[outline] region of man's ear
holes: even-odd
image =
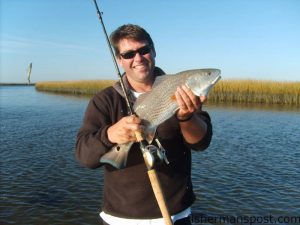
[[[156,56],[156,52],[154,48],[152,49],[153,53],[153,57],[155,58]]]
[[[116,59],[118,63],[121,67],[123,67],[123,63],[122,62],[121,56],[116,56]]]

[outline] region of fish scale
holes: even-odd
[[[140,99],[138,99],[134,105],[134,109],[135,113],[147,123],[148,121],[148,125],[145,134],[148,130],[150,131],[155,128],[160,124],[173,115],[178,107],[177,100],[176,102],[175,94],[177,87],[185,84],[187,73],[183,76],[179,74],[175,75],[166,75],[157,78],[153,88],[151,92],[143,94]]]

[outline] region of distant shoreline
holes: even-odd
[[[209,95],[209,102],[214,103],[247,103],[272,104],[281,105],[300,106],[300,82],[280,82],[274,81],[252,80],[221,80],[212,90]],[[36,90],[50,92],[80,95],[80,94],[87,95],[94,95],[99,91],[109,86],[113,85],[116,81],[112,80],[83,80],[79,81],[72,81],[50,82],[38,82],[35,86]]]
[[[23,83],[0,83],[0,86],[35,86],[35,83],[29,83],[31,84]]]

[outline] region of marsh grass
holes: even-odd
[[[243,103],[276,104],[296,106],[300,106],[300,82],[279,82],[273,81],[251,80],[220,80],[209,94],[208,103],[216,103],[220,102],[229,103]],[[40,91],[45,91],[61,93],[93,95],[99,91],[109,86],[113,85],[116,81],[112,80],[84,80],[80,81],[49,82],[40,82],[36,84],[36,89]]]
[[[59,93],[65,93],[83,95],[93,95],[95,94],[101,90],[113,85],[116,81],[112,80],[82,80],[78,81],[63,81],[57,82],[59,81],[43,82],[37,82],[35,86],[38,91],[43,91]]]
[[[300,82],[281,82],[273,81],[251,80],[222,80],[214,87],[209,95],[209,101],[214,102],[246,103],[273,104],[291,105],[296,106],[300,106]]]

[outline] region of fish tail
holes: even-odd
[[[118,145],[114,147],[109,151],[101,157],[100,162],[109,164],[118,169],[122,169],[126,167],[127,160],[129,152],[130,149],[133,143],[129,143],[129,144]]]

